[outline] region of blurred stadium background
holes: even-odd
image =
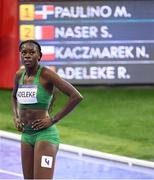
[[[150,160],[154,160],[154,112],[153,108],[154,94],[154,55],[153,51],[154,41],[154,1],[150,0],[128,0],[82,1],[75,1],[19,0],[0,0],[0,69],[0,129],[6,131],[18,133],[13,125],[11,105],[11,92],[13,85],[13,79],[16,71],[21,65],[18,52],[18,46],[21,41],[28,39],[35,39],[41,44],[43,53],[42,64],[50,67],[61,76],[76,86],[84,97],[84,102],[62,121],[58,125],[63,143],[87,148],[120,155],[136,158]],[[66,97],[58,91],[56,103],[53,109],[53,114],[62,106],[66,99]]]

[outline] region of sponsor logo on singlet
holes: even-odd
[[[18,90],[16,95],[17,99],[20,104],[32,104],[37,103],[37,85],[19,85]]]

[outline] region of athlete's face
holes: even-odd
[[[22,62],[25,67],[33,67],[38,64],[39,61],[41,57],[40,54],[39,50],[37,45],[33,43],[26,43],[22,45],[21,50],[21,58]]]

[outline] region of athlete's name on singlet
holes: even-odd
[[[32,104],[37,103],[37,85],[19,85],[16,96],[19,103],[22,104]]]
[[[20,97],[32,97],[36,96],[36,92],[18,92],[17,96]]]

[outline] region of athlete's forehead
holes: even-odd
[[[38,47],[35,43],[29,42],[22,44],[21,49],[21,51],[26,50],[30,50],[39,51],[39,48]]]

